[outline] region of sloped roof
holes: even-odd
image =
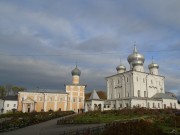
[[[158,99],[177,99],[175,97],[169,94],[163,93],[157,93],[151,98]]]
[[[18,100],[18,96],[9,96],[11,95],[7,96],[1,99],[6,100],[12,100],[17,101]]]
[[[107,99],[107,96],[105,91],[103,90],[99,90],[97,91],[96,89],[96,92],[100,99]],[[88,93],[85,93],[85,99],[88,100],[89,100],[90,96],[91,96],[92,92]]]
[[[96,91],[97,90],[93,90],[93,92],[92,92],[90,97],[89,100],[96,99],[100,99]]]

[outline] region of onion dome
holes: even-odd
[[[148,67],[149,69],[156,68],[158,69],[159,67],[159,65],[153,62],[153,57],[152,59],[152,63],[148,65]]]
[[[142,65],[143,65],[143,62],[138,60],[134,60],[132,63],[133,67],[135,66]]]
[[[121,64],[121,57],[120,60],[120,65],[116,67],[117,73],[122,73],[126,71],[126,67]]]
[[[122,70],[126,70],[126,67],[120,64],[120,65],[116,67],[116,69],[117,71]]]
[[[159,66],[159,65],[155,63],[152,63],[148,65],[149,70],[150,69],[153,68],[157,68],[158,70]]]
[[[134,49],[132,54],[128,56],[128,59],[127,59],[129,63],[139,64],[143,64],[145,60],[144,56],[141,54],[139,54],[136,48],[136,46],[134,46]]]
[[[71,73],[72,73],[72,76],[76,76],[74,75],[80,76],[81,72],[77,67],[77,64],[75,68],[76,69],[73,69]]]

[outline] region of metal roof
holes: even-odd
[[[97,90],[93,90],[93,92],[92,92],[90,97],[89,100],[96,99],[100,99],[96,91]]]
[[[152,98],[157,99],[177,99],[175,97],[169,94],[165,93],[157,93],[153,96],[152,97]]]

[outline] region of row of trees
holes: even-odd
[[[8,84],[9,85],[0,85],[0,97],[4,97],[8,95],[17,95],[19,91],[24,91],[27,89],[25,88],[20,86],[16,86]]]

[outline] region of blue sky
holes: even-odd
[[[37,86],[42,89],[59,89],[64,90],[64,84],[71,83],[71,72],[77,60],[79,69],[82,71],[81,79],[81,83],[88,85],[87,92],[93,89],[106,90],[106,84],[104,78],[117,72],[115,67],[119,65],[120,57],[122,58],[122,62],[129,70],[129,65],[127,61],[128,54],[131,54],[135,41],[139,52],[143,54],[146,59],[144,65],[146,73],[148,70],[148,66],[151,62],[152,55],[155,62],[159,64],[160,68],[159,70],[160,74],[166,77],[165,87],[167,91],[170,91],[180,95],[179,88],[180,90],[180,37],[180,0],[158,0],[154,1],[138,0],[129,1],[125,0],[116,0],[112,1],[108,0],[50,0],[1,0],[0,3],[0,65],[0,73],[1,77],[0,82],[1,85],[8,84],[24,86],[29,89],[36,89]]]

